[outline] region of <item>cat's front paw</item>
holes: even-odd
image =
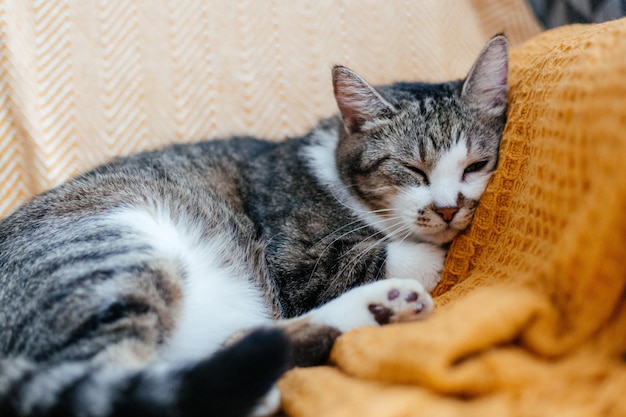
[[[389,278],[364,285],[353,289],[309,314],[313,322],[332,326],[344,332],[360,327],[381,325],[422,319],[428,317],[432,311],[434,306],[433,300],[420,282],[412,279]]]
[[[372,297],[372,301],[368,304],[368,310],[371,314],[374,320],[380,325],[391,323],[403,322],[416,320],[424,318],[431,314],[434,304],[432,298],[424,289],[420,283],[409,279],[390,278],[385,280],[370,284],[368,286],[374,286],[373,290],[379,290],[380,292],[377,297]]]

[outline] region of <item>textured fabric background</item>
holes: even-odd
[[[295,370],[287,374],[280,385],[287,413],[292,417],[343,416],[380,417],[420,416],[497,417],[517,416],[625,417],[626,367],[626,306],[624,295],[626,280],[626,176],[623,171],[626,158],[626,19],[598,25],[565,27],[545,33],[511,51],[509,118],[503,138],[500,164],[480,204],[469,231],[454,241],[446,261],[443,279],[436,291],[438,307],[433,317],[423,322],[359,329],[339,337],[331,355],[336,368],[324,367]]]
[[[0,0],[0,216],[6,215],[17,203],[109,158],[178,141],[190,141],[239,133],[276,139],[304,132],[320,117],[335,112],[329,73],[333,62],[349,65],[376,84],[400,80],[440,80],[464,76],[483,43],[496,33],[504,31],[514,45],[540,31],[524,0],[393,0],[387,1],[357,0]]]

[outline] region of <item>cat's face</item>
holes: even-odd
[[[469,225],[479,200],[497,163],[500,139],[505,120],[507,71],[507,46],[504,37],[496,37],[485,46],[466,80],[440,84],[403,83],[375,90],[351,71],[342,67],[336,68],[334,73],[335,91],[344,124],[346,128],[339,141],[336,154],[338,171],[349,192],[370,212],[369,221],[395,239],[410,238],[440,244],[448,242]]]

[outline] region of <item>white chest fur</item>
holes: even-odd
[[[387,246],[386,276],[390,278],[407,278],[414,279],[420,282],[428,292],[432,291],[439,282],[446,252],[440,247],[426,243],[418,243],[406,241],[390,242]]]

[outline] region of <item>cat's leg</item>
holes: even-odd
[[[335,299],[301,316],[291,319],[278,321],[277,326],[283,329],[292,345],[292,365],[303,366],[311,366],[325,364],[335,340],[341,333],[360,327],[369,326],[378,326],[390,323],[418,320],[428,317],[432,311],[434,304],[431,297],[419,281],[409,279],[391,278],[354,288]],[[271,390],[257,407],[252,417],[269,416],[276,410],[280,396],[277,390]]]
[[[142,416],[161,417],[248,416],[270,415],[279,408],[279,396],[274,387],[277,380],[288,368],[290,345],[283,332],[273,329],[261,329],[251,333],[237,343],[198,361],[147,363],[140,367],[128,367],[100,362],[91,362],[83,359],[40,363],[24,358],[0,358],[0,415],[4,417],[38,417],[45,416],[82,417]],[[266,404],[259,406],[264,395]]]
[[[387,243],[386,277],[397,277],[414,279],[420,282],[428,292],[432,291],[436,286],[440,280],[446,253],[442,247],[427,243],[419,243],[407,241],[399,241]]]
[[[390,278],[360,286],[349,291],[339,297],[308,313],[300,318],[315,324],[331,326],[342,332],[365,326],[379,326],[384,324],[418,320],[428,317],[435,306],[431,297],[420,282],[416,280],[399,278]]]
[[[313,366],[325,363],[336,338],[342,333],[356,328],[368,326],[378,326],[386,324],[424,319],[432,312],[434,304],[431,297],[420,282],[411,279],[392,278],[374,282],[352,289],[335,299],[303,315],[290,319],[280,320],[275,324],[284,330],[293,347],[292,359],[295,366]]]

